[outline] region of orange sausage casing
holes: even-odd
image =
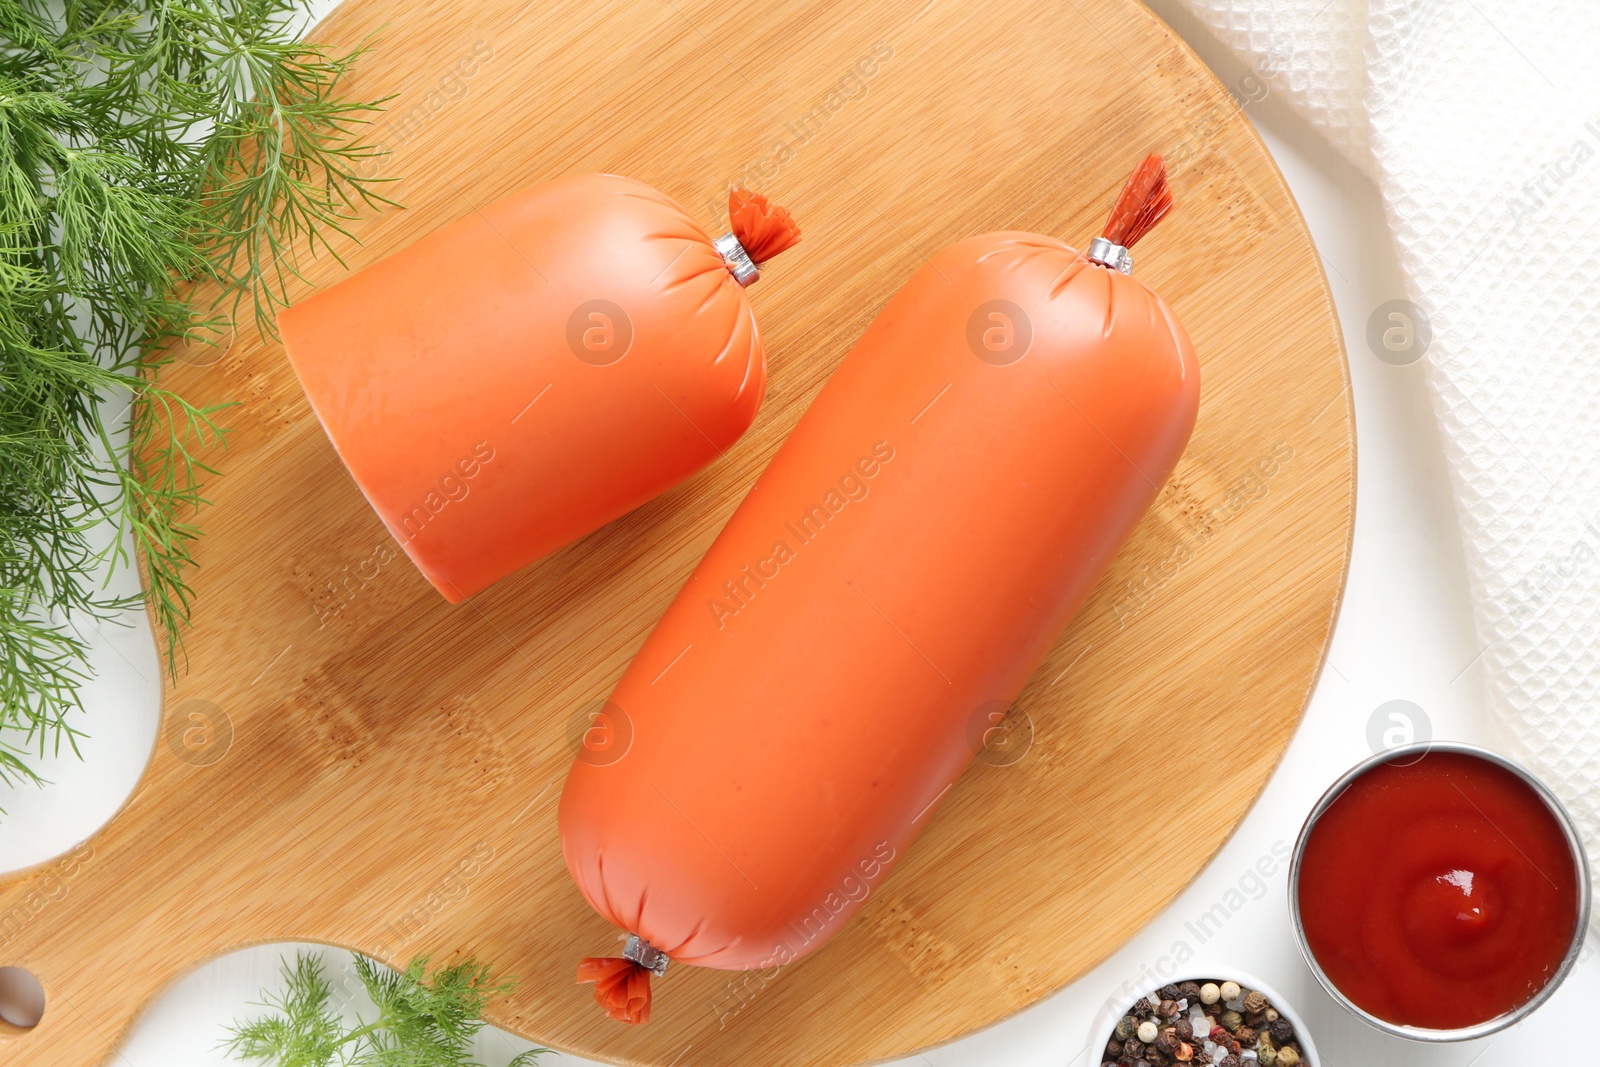
[[[559,811],[565,859],[581,891],[602,915],[679,961],[730,970],[772,966],[804,955],[832,937],[883,879],[981,746],[983,733],[1014,700],[1174,468],[1196,421],[1200,372],[1184,329],[1153,290],[1050,237],[1007,231],[976,236],[940,251],[890,300],[796,426],[644,644],[613,694],[600,743],[578,754]]]
[[[669,197],[639,182],[614,175],[584,174],[548,181],[473,212],[283,312],[278,321],[286,350],[316,413],[352,475],[391,533],[434,586],[452,603],[625,513],[693,473],[733,443],[752,422],[767,382],[763,347],[747,297],[711,238]]]

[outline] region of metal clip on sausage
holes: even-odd
[[[638,935],[633,933],[628,939],[622,952],[623,958],[644,968],[659,978],[664,975],[670,962],[666,954]]]
[[[733,232],[729,232],[715,239],[713,245],[722,256],[730,271],[741,286],[747,287],[760,278],[760,270]]]
[[[1091,262],[1120,271],[1124,275],[1131,275],[1132,259],[1129,250],[1124,246],[1115,243],[1103,237],[1096,237],[1091,242],[1085,255]]]

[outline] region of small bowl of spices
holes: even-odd
[[[1091,1037],[1092,1063],[1107,1067],[1321,1067],[1301,1017],[1270,987],[1250,975],[1232,971],[1230,976],[1199,976],[1173,982],[1141,994],[1129,994],[1111,1000],[1097,1018]]]
[[[1590,881],[1584,850],[1571,817],[1547,787],[1524,768],[1488,750],[1463,744],[1437,742],[1402,747],[1367,759],[1342,776],[1313,807],[1295,847],[1288,880],[1291,912],[1301,951],[1319,981],[1343,1007],[1385,1033],[1420,1041],[1442,1042],[1480,1038],[1518,1022],[1548,998],[1571,969],[1581,948],[1590,908]]]

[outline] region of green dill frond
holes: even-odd
[[[348,1025],[332,1005],[332,991],[319,958],[303,954],[282,969],[284,989],[263,996],[262,1005],[273,1013],[232,1026],[223,1046],[234,1058],[259,1061],[275,1067],[484,1067],[472,1057],[472,1043],[484,1025],[479,1016],[488,1000],[512,990],[514,983],[496,979],[487,967],[468,961],[427,973],[427,957],[416,959],[401,973],[358,955],[353,956],[356,973],[377,1014],[369,1021],[360,1018]],[[506,1067],[533,1067],[546,1049],[533,1049],[516,1056]]]
[[[111,618],[131,604],[104,591],[109,574],[143,554],[146,601],[163,636],[168,670],[176,672],[192,600],[187,578],[214,458],[226,441],[226,397],[184,397],[154,383],[166,347],[218,328],[246,301],[268,337],[304,255],[315,255],[362,210],[387,204],[364,174],[375,150],[362,142],[363,125],[382,102],[346,101],[339,88],[358,52],[338,57],[298,40],[299,0],[0,0],[0,733],[0,782],[38,781],[26,757],[77,744],[69,716],[78,709],[88,647],[74,624]],[[195,307],[195,291],[213,294]]]
[[[282,964],[283,992],[264,994],[261,1005],[275,1013],[248,1022],[235,1024],[225,1045],[229,1054],[238,1059],[266,1061],[279,1067],[328,1067],[336,1062],[344,1030],[342,1019],[331,1007],[332,990],[326,979],[320,957],[301,954],[292,966],[286,961]]]
[[[353,103],[336,98],[330,92],[363,50],[333,59],[319,49],[258,41],[220,59],[225,100],[213,138],[210,170],[221,179],[203,190],[202,243],[219,273],[235,317],[240,303],[250,297],[256,322],[264,336],[276,337],[276,309],[287,305],[289,284],[300,277],[300,254],[322,251],[340,259],[328,241],[330,232],[351,238],[345,226],[364,210],[394,203],[375,192],[375,183],[389,179],[364,177],[363,172],[383,151],[361,141],[362,126],[385,102]]]

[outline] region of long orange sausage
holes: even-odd
[[[1011,231],[972,237],[937,253],[887,304],[774,457],[634,659],[568,777],[559,816],[566,863],[584,895],[606,919],[639,937],[624,960],[587,960],[580,975],[615,1018],[641,1022],[649,1013],[647,965],[668,959],[726,969],[768,968],[802,956],[831,938],[888,873],[974,755],[972,726],[1014,700],[1174,467],[1196,420],[1200,372],[1181,324],[1151,288],[1049,237]],[[1119,216],[1152,226],[1166,185],[1155,156]]]
[[[756,414],[766,383],[765,355],[744,287],[754,266],[799,239],[788,213],[740,190],[729,199],[736,248],[729,259],[675,201],[640,182],[612,175],[583,174],[546,182],[474,212],[283,312],[278,321],[285,348],[312,405],[347,468],[395,538],[439,592],[453,603],[634,508],[698,470],[739,438]]]

